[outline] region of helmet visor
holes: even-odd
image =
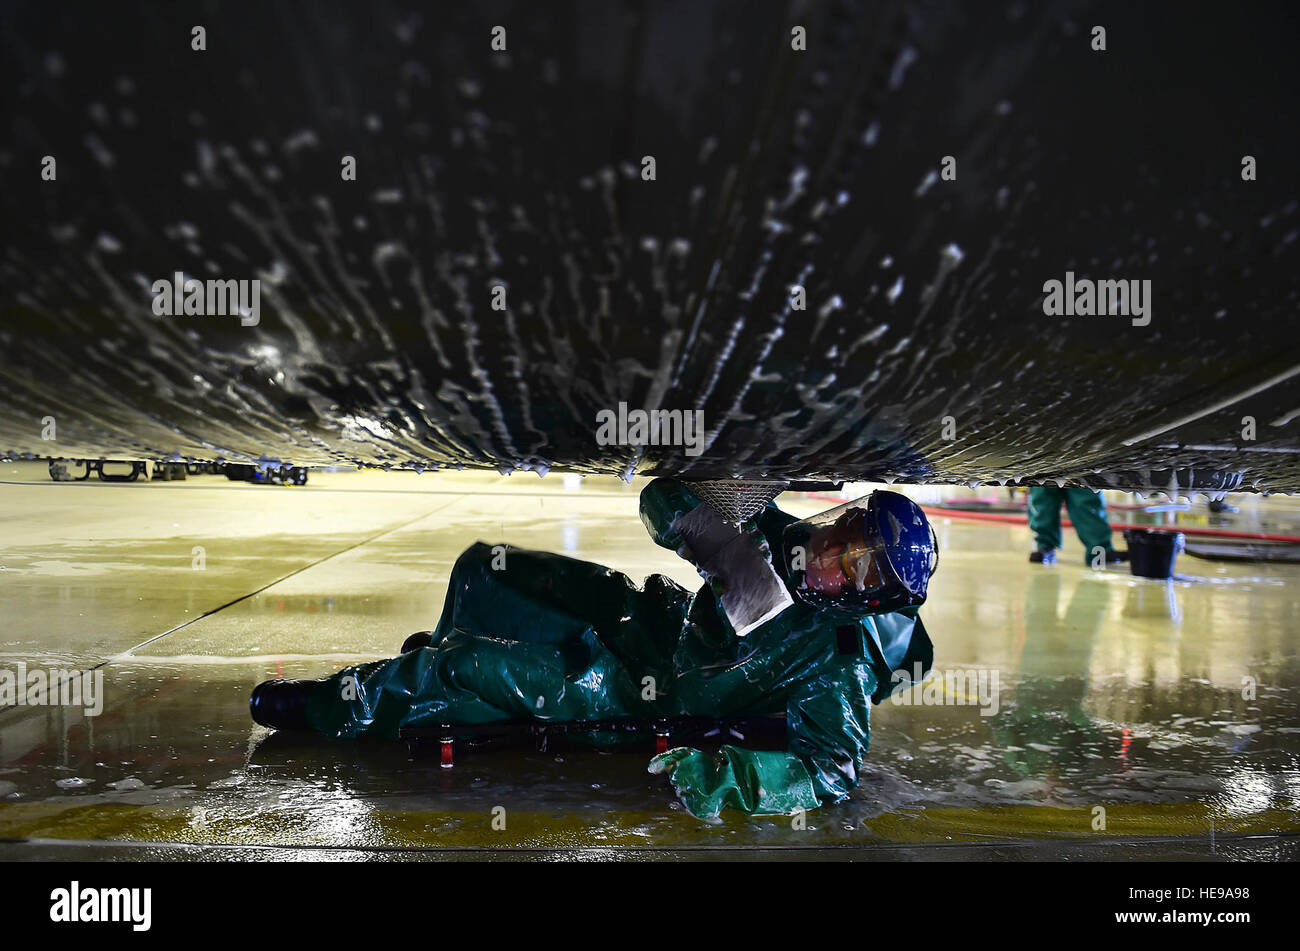
[[[889,612],[923,603],[929,578],[937,564],[937,548],[928,522],[918,522],[912,531],[900,531],[898,514],[910,514],[899,504],[913,504],[895,493],[877,493],[889,497],[894,510],[876,504],[876,496],[850,503],[786,527],[785,540],[788,574],[804,602],[859,616]],[[903,565],[901,574],[896,561]]]

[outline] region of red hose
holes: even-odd
[[[1236,531],[1225,529],[1204,528],[1163,525],[1147,525],[1132,523],[1116,523],[1111,525],[1113,530],[1136,529],[1165,532],[1179,532],[1190,535],[1300,544],[1300,536]],[[959,520],[1028,525],[1027,516],[1001,513],[976,512],[921,506],[927,516]],[[853,500],[811,493],[809,497],[841,504]],[[1074,527],[1068,518],[1061,521],[1063,527]]]
[[[1238,539],[1268,541],[1300,544],[1300,536],[1237,531],[1233,530],[1172,525],[1149,525],[1133,523],[1112,523],[1111,528],[1118,531],[1129,529],[1142,529],[1161,532],[1180,532],[1187,535],[1207,536]],[[978,521],[994,521],[1028,525],[1027,517],[995,513],[961,512],[921,506],[927,516]],[[1068,518],[1061,521],[1063,527],[1074,527]]]
[[[977,497],[969,500],[953,499],[944,499],[939,502],[940,507],[945,507],[952,504],[964,504],[968,503],[987,504],[1001,504],[1023,510],[1026,503],[1005,502],[1001,500],[982,497]],[[1150,503],[1108,503],[1108,510],[1126,511],[1146,509]],[[980,509],[971,509],[976,512]]]

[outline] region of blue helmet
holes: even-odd
[[[888,613],[924,603],[929,581],[937,567],[938,547],[934,533],[920,506],[897,492],[878,490],[867,497],[789,525],[784,531],[784,552],[791,581],[804,602],[858,616]]]

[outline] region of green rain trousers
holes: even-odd
[[[844,798],[857,782],[859,761],[868,747],[869,708],[908,683],[894,671],[928,672],[934,659],[931,642],[914,611],[858,619],[796,603],[743,638],[737,638],[709,583],[693,594],[663,575],[651,575],[641,587],[616,570],[559,555],[477,542],[464,552],[453,567],[443,612],[430,645],[392,659],[347,668],[316,683],[307,705],[307,720],[319,732],[338,737],[373,735],[396,738],[401,727],[623,719],[647,722],[684,716],[730,718],[785,714],[788,749],[776,751],[724,746],[715,754],[680,747],[654,758],[650,771],[668,774],[685,806],[697,817],[713,818],[727,806],[753,814],[788,814]],[[641,496],[641,517],[656,543],[691,558],[673,524],[701,502],[678,482],[660,478],[647,486]],[[746,527],[770,552],[793,517],[770,505]],[[783,557],[773,565],[785,580]]]
[[[1085,563],[1091,564],[1100,547],[1107,555],[1107,561],[1113,549],[1111,528],[1106,515],[1105,501],[1100,492],[1081,488],[1039,487],[1029,487],[1027,514],[1029,526],[1034,535],[1037,548],[1041,550],[1061,548],[1062,544],[1060,509],[1064,501],[1075,530],[1085,549]]]

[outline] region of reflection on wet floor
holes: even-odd
[[[649,542],[635,514],[637,486],[590,478],[576,491],[560,481],[469,474],[323,473],[303,488],[245,486],[218,480],[128,486],[40,482],[44,468],[7,464],[31,485],[0,485],[0,517],[6,525],[0,606],[9,622],[0,638],[0,664],[100,670],[104,709],[95,717],[70,704],[0,710],[0,852],[9,858],[87,854],[186,857],[201,843],[226,858],[244,849],[339,849],[339,856],[505,848],[556,849],[578,857],[614,848],[679,850],[860,848],[886,856],[1296,858],[1300,816],[1300,665],[1291,626],[1300,609],[1298,565],[1179,561],[1181,579],[1167,584],[1086,568],[1073,538],[1054,569],[1029,565],[1024,526],[937,521],[943,556],[924,615],[937,646],[937,675],[874,709],[872,746],[863,781],[848,802],[811,813],[801,830],[787,819],[727,815],[719,826],[697,822],[675,804],[667,782],[644,771],[651,750],[596,751],[562,743],[470,754],[449,770],[399,744],[346,742],[270,733],[248,719],[247,694],[266,676],[320,676],[351,662],[392,655],[409,632],[433,626],[455,555],[476,538],[568,552],[642,577],[655,570],[695,586],[692,568]],[[1247,500],[1243,516],[1285,525],[1298,508],[1287,500]],[[807,515],[830,503],[795,497],[781,504]],[[505,829],[493,828],[494,807],[505,808]]]

